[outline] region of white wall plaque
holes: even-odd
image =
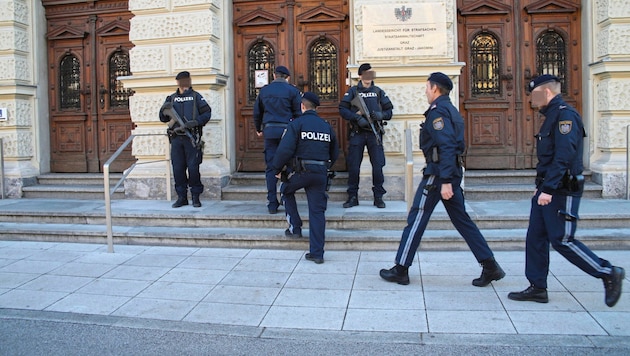
[[[268,72],[267,70],[256,70],[255,73],[255,88],[261,88],[269,83]]]
[[[426,57],[447,57],[447,43],[446,12],[445,3],[422,3],[375,5],[362,5],[363,19],[363,49],[365,57],[419,56]]]
[[[0,121],[7,121],[8,119],[8,112],[7,108],[0,108]]]

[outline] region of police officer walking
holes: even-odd
[[[358,196],[360,168],[363,159],[363,155],[366,145],[372,168],[372,189],[374,197],[374,205],[381,209],[387,207],[382,197],[386,192],[383,186],[384,181],[383,168],[385,164],[385,156],[382,144],[383,126],[387,123],[383,120],[390,120],[392,116],[393,105],[386,93],[373,82],[375,74],[368,62],[360,65],[358,72],[360,80],[356,86],[352,86],[345,94],[339,105],[339,113],[350,125],[348,154],[346,158],[348,170],[348,198],[342,207],[347,208],[359,205]],[[357,96],[362,97],[369,112],[369,119],[360,113],[360,108],[355,105]]]
[[[549,244],[569,261],[591,276],[602,279],[605,290],[605,304],[610,307],[614,306],[620,298],[622,290],[622,282],[625,277],[624,268],[613,266],[610,262],[599,257],[574,237],[577,226],[579,204],[583,193],[583,142],[585,135],[582,119],[576,110],[562,99],[560,81],[557,76],[545,74],[537,77],[528,84],[531,95],[531,103],[545,118],[537,137],[536,190],[532,198],[529,225],[526,237],[526,257],[525,274],[530,283],[528,288],[520,292],[512,292],[507,295],[510,300],[548,303],[547,284],[547,277],[549,270]]]
[[[264,137],[264,152],[266,167],[265,173],[267,189],[267,205],[269,214],[276,214],[279,206],[279,202],[277,196],[277,179],[271,167],[272,161],[275,155],[283,133],[290,121],[300,116],[301,96],[299,90],[287,82],[290,75],[289,70],[283,66],[277,66],[274,72],[275,79],[269,84],[263,87],[260,91],[253,108],[253,118],[258,137]]]
[[[203,158],[203,126],[211,119],[211,109],[202,95],[192,89],[190,72],[184,71],[177,74],[176,79],[178,88],[175,93],[167,97],[165,102],[160,110],[160,122],[171,122],[167,131],[171,145],[171,159],[175,183],[175,188],[178,198],[172,207],[177,208],[188,204],[188,188],[189,186],[194,207],[201,207],[200,197],[204,189],[201,179],[199,167]],[[169,108],[173,109],[178,114],[184,125],[184,127],[173,117],[166,114]]]
[[[334,164],[338,157],[339,151],[336,135],[331,125],[318,116],[315,110],[320,104],[319,98],[313,92],[305,92],[302,98],[301,107],[303,114],[297,119],[289,123],[272,163],[273,172],[279,179],[283,167],[288,166],[288,180],[283,182],[281,186],[281,191],[289,227],[284,234],[289,237],[302,237],[302,222],[296,205],[295,192],[303,187],[306,193],[309,211],[309,231],[310,251],[304,257],[309,260],[319,264],[324,262],[325,226],[325,213],[327,206],[328,196],[326,192],[328,169]]]
[[[465,210],[463,191],[460,186],[463,174],[461,156],[465,148],[464,137],[464,122],[460,114],[450,101],[449,94],[454,85],[449,77],[437,71],[428,77],[425,94],[431,107],[424,113],[425,121],[421,126],[420,137],[420,145],[427,163],[423,173],[423,178],[418,187],[407,220],[408,225],[404,228],[396,258],[396,265],[390,269],[381,269],[380,276],[385,280],[405,285],[409,284],[408,269],[412,264],[416,252],[435,206],[441,200],[453,224],[482,266],[482,272],[480,277],[471,281],[474,286],[483,287],[494,281],[502,278],[506,275],[493,257],[493,253],[479,230]]]

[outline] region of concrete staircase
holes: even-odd
[[[308,239],[289,239],[283,235],[287,225],[283,209],[276,215],[268,215],[265,203],[265,187],[263,174],[236,173],[228,186],[224,188],[221,202],[202,199],[203,207],[196,209],[190,206],[172,210],[171,202],[163,200],[138,200],[124,199],[124,191],[117,192],[112,202],[114,240],[116,244],[141,244],[259,248],[288,248],[307,249]],[[102,175],[76,175],[57,174],[41,176],[39,187],[27,187],[24,199],[0,200],[0,239],[106,243],[106,227]],[[468,171],[466,177],[467,210],[494,249],[523,249],[529,214],[529,202],[532,192],[533,171]],[[347,174],[341,173],[329,193],[330,197],[327,213],[327,249],[396,250],[407,215],[407,202],[399,200],[388,200],[386,209],[379,209],[364,201],[358,206],[347,210],[341,207],[346,195]],[[630,201],[601,199],[601,187],[589,181],[587,195],[583,200],[577,237],[592,247],[611,248],[630,248]],[[454,229],[443,207],[440,203],[433,215],[422,242],[422,249],[467,249],[465,242]],[[305,236],[308,236],[308,211],[305,197],[301,192],[298,205],[304,221]],[[112,178],[113,185],[120,176]]]

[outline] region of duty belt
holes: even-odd
[[[271,122],[273,123],[267,123],[263,125],[265,128],[268,127],[281,127],[285,128],[289,125],[285,123],[275,123]]]
[[[328,161],[310,160],[301,160],[302,164],[318,165],[327,166],[328,162]]]

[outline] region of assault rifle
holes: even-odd
[[[162,111],[165,116],[168,116],[172,119],[167,123],[170,130],[175,130],[183,130],[195,148],[199,149],[203,148],[203,144],[200,138],[196,138],[189,129],[186,128],[185,123],[179,115],[174,109],[171,102],[166,102],[163,106]],[[176,129],[173,128],[177,122],[180,127]]]
[[[381,139],[382,129],[379,125],[377,130],[377,125],[371,117],[369,110],[363,98],[357,93],[356,97],[351,101],[351,105],[358,108],[360,115],[367,119],[370,127],[376,138],[377,145],[382,145]]]

